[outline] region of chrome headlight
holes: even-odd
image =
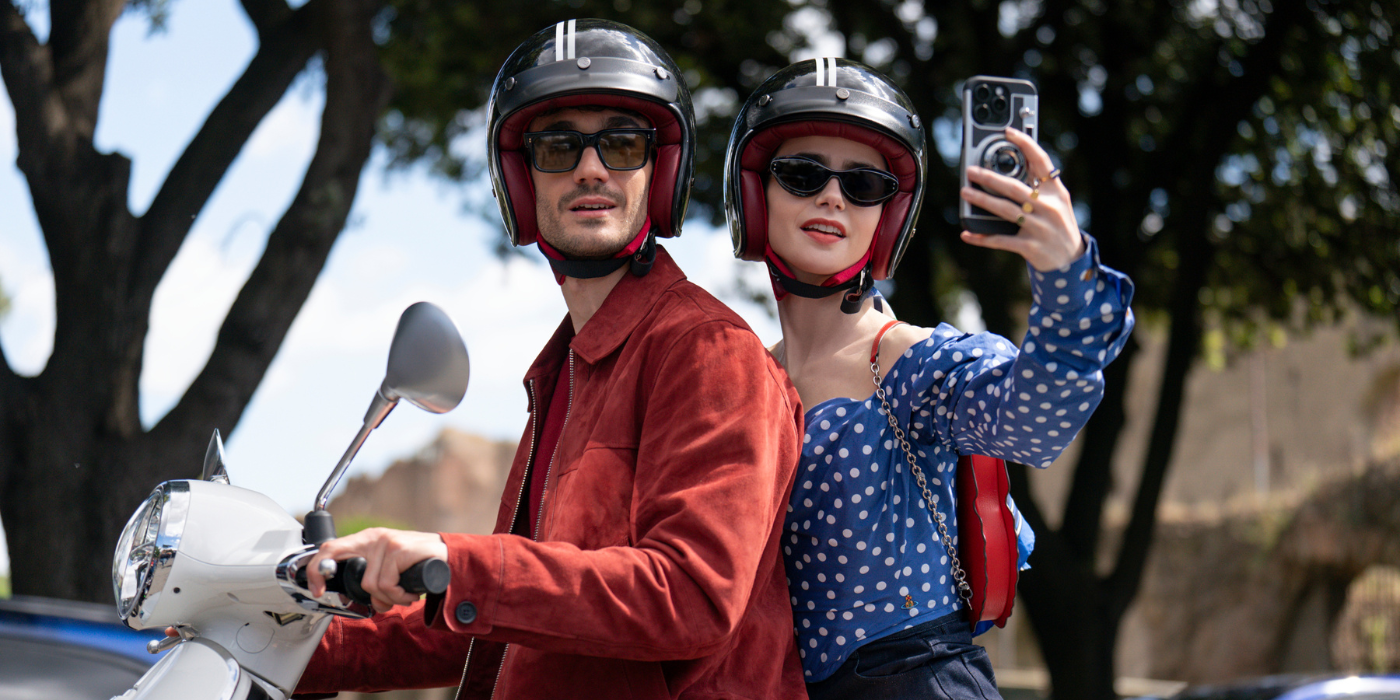
[[[135,512],[123,530],[114,553],[113,566],[113,585],[119,616],[129,624],[137,616],[146,617],[152,604],[162,591],[179,547],[189,509],[189,485],[183,481],[171,481],[160,484]]]

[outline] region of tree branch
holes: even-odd
[[[125,7],[127,0],[50,0],[51,29],[47,44],[52,54],[53,84],[60,94],[71,127],[76,135],[90,142],[96,129],[99,106],[104,86],[111,28]]]
[[[7,89],[16,117],[16,129],[21,157],[28,149],[39,149],[46,136],[44,106],[49,97],[52,77],[52,67],[48,48],[39,43],[16,6],[9,0],[0,0],[0,75]]]
[[[260,31],[261,43],[258,51],[238,80],[215,108],[172,168],[142,220],[140,250],[134,259],[138,267],[133,278],[140,283],[131,293],[139,296],[151,294],[181,245],[198,215],[257,126],[276,105],[318,48],[308,15],[312,8],[303,8],[280,24]]]
[[[8,408],[5,403],[5,399],[11,396],[16,387],[19,377],[8,362],[2,342],[0,344],[0,422],[3,422],[3,414]]]
[[[244,11],[257,30],[260,36],[265,38],[292,17],[293,13],[291,9],[284,0],[241,0]]]
[[[1178,117],[1174,123],[1194,126],[1175,130],[1171,139],[1159,150],[1164,156],[1156,169],[1160,174],[1160,182],[1173,183],[1183,176],[1200,175],[1196,163],[1203,155],[1217,159],[1224,154],[1236,131],[1236,125],[1249,114],[1252,107],[1266,91],[1273,76],[1280,74],[1277,67],[1285,50],[1287,34],[1301,25],[1306,15],[1305,3],[1284,3],[1278,4],[1265,22],[1264,35],[1242,60],[1242,77],[1217,83],[1206,76],[1187,94],[1176,101],[1182,113],[1193,115],[1189,118]],[[1199,118],[1203,113],[1199,105],[1211,105],[1213,109],[1205,111],[1211,117]],[[1211,162],[1211,173],[1218,163]]]
[[[297,12],[310,12],[326,45],[327,88],[319,142],[299,192],[270,235],[266,250],[226,317],[210,359],[176,407],[149,432],[150,441],[179,454],[198,450],[202,435],[211,426],[228,432],[235,426],[312,287],[349,215],[364,164],[370,155],[375,123],[389,97],[389,82],[379,65],[377,49],[370,36],[370,21],[379,5],[371,0],[317,0]]]
[[[1196,121],[1196,127],[1180,138],[1196,147],[1186,147],[1177,172],[1189,182],[1183,191],[1194,191],[1193,202],[1179,230],[1179,260],[1191,262],[1178,267],[1179,276],[1171,305],[1171,332],[1156,414],[1130,521],[1125,531],[1116,566],[1106,585],[1113,614],[1120,619],[1138,589],[1154,535],[1156,508],[1172,457],[1186,379],[1200,342],[1199,290],[1204,286],[1217,249],[1205,238],[1213,202],[1217,202],[1214,169],[1234,137],[1233,125],[1244,117],[1269,86],[1269,79],[1284,53],[1286,36],[1303,18],[1301,4],[1282,3],[1266,23],[1265,35],[1244,59],[1244,77],[1217,87],[1217,99],[1206,103],[1215,105],[1215,119]]]
[[[1113,483],[1113,455],[1126,419],[1124,406],[1129,371],[1139,345],[1131,336],[1121,355],[1105,369],[1105,395],[1080,437],[1082,450],[1074,468],[1071,488],[1066,501],[1060,532],[1068,549],[1079,561],[1092,568],[1096,560],[1101,532],[1104,506]]]

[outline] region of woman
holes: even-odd
[[[783,542],[798,641],[812,698],[999,698],[984,649],[973,644],[949,557],[884,408],[903,431],[951,536],[957,536],[952,481],[959,454],[981,454],[1047,467],[1083,426],[1102,394],[1102,367],[1119,353],[1131,328],[1131,281],[1098,263],[1096,243],[1077,227],[1069,195],[1044,151],[1022,133],[1008,129],[1007,138],[1026,154],[1034,187],[978,168],[968,178],[992,193],[964,187],[962,198],[1020,226],[1016,236],[961,235],[967,244],[1019,253],[1029,263],[1034,298],[1022,347],[989,333],[966,334],[946,324],[930,329],[891,322],[872,282],[890,277],[910,240],[923,194],[926,156],[923,128],[908,98],[886,78],[859,63],[830,58],[799,62],[776,74],[757,89],[739,113],[726,161],[726,204],[737,257],[768,263],[784,337],[772,350],[786,368],[806,407],[806,435]],[[1029,528],[1023,529],[1023,556],[1029,553]]]

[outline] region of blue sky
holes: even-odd
[[[498,224],[464,212],[463,200],[483,198],[484,184],[465,190],[415,171],[385,176],[378,154],[364,174],[349,228],[339,238],[323,273],[236,430],[226,438],[232,483],[265,492],[294,513],[303,512],[354,434],[382,377],[388,345],[399,313],[414,301],[429,300],[443,307],[460,327],[473,360],[473,378],[463,405],[442,417],[400,406],[369,439],[350,473],[375,473],[426,445],[444,425],[503,439],[517,439],[525,423],[525,396],[518,379],[566,312],[556,284],[535,250],[504,263],[492,255]],[[222,318],[261,253],[269,231],[293,195],[314,148],[322,99],[320,84],[303,77],[259,127],[197,221],[156,294],[141,381],[141,416],[148,427],[172,406],[206,361]],[[256,36],[234,0],[203,0],[197,3],[172,3],[167,31],[152,35],[142,16],[124,15],[115,28],[96,142],[100,150],[122,152],[134,162],[129,206],[138,214],[146,209],[172,163],[255,52]],[[0,282],[13,304],[0,326],[0,342],[15,369],[24,374],[40,373],[50,353],[54,321],[52,275],[23,177],[15,167],[14,117],[7,95],[0,95]],[[760,265],[732,260],[727,233],[691,220],[683,237],[666,244],[692,279],[732,304],[768,344],[779,338],[778,326],[761,308],[738,300],[733,290],[738,276],[759,290],[768,284]],[[29,17],[42,38],[46,22],[41,5]],[[0,572],[9,567],[0,545]],[[481,149],[469,136],[463,148]],[[189,455],[191,469],[203,455]]]

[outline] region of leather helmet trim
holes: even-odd
[[[617,107],[637,112],[646,117],[657,131],[654,167],[648,194],[648,214],[651,218],[656,235],[671,238],[677,229],[673,220],[675,185],[683,154],[685,129],[674,113],[665,105],[641,98],[605,93],[583,93],[549,99],[524,107],[502,121],[497,139],[500,166],[517,229],[516,245],[530,245],[538,240],[538,228],[535,213],[535,196],[529,162],[523,151],[523,135],[534,118],[548,110],[579,106]]]
[[[739,161],[740,195],[745,235],[740,256],[744,260],[763,261],[768,247],[766,200],[762,175],[781,144],[790,139],[807,136],[819,136],[843,138],[873,147],[884,157],[891,173],[899,179],[899,191],[885,203],[881,218],[872,241],[874,278],[886,279],[891,258],[914,200],[919,174],[918,162],[905,146],[897,140],[866,127],[834,120],[812,119],[778,124],[753,135],[743,147]]]

